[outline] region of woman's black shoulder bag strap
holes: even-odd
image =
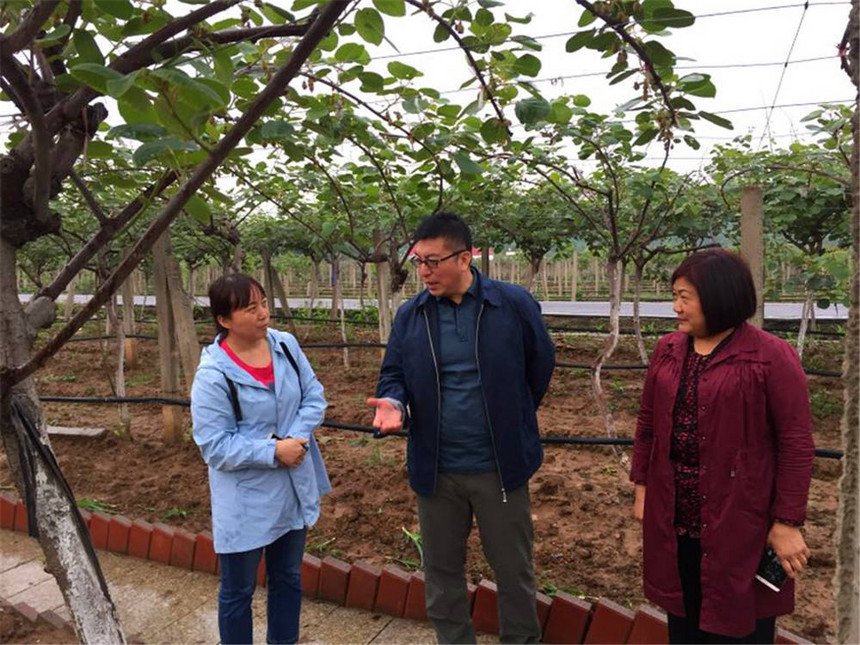
[[[242,420],[241,408],[235,383],[224,372],[224,377],[228,386],[231,403],[237,422]],[[301,381],[301,376],[297,362],[288,349],[286,344],[281,340],[280,345],[292,367],[295,371],[299,382],[300,396],[303,400],[303,387]]]

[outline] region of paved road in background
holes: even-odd
[[[606,301],[582,301],[578,302],[560,301],[541,301],[542,312],[546,315],[577,317],[608,317],[610,304]],[[796,302],[774,302],[765,304],[765,318],[771,320],[800,320],[802,303]],[[674,318],[670,301],[642,302],[640,308],[642,318]],[[815,314],[817,320],[847,320],[848,307],[835,304],[825,309],[816,307]],[[155,306],[155,296],[135,296],[135,305]],[[309,298],[288,298],[290,307],[295,308],[308,306]],[[626,302],[621,304],[621,317],[632,317],[632,303]],[[347,310],[359,309],[359,299],[346,298],[344,303]],[[314,307],[330,307],[331,301],[328,297],[314,300]],[[75,303],[84,304],[92,296],[79,294],[75,296]],[[199,296],[195,298],[197,305],[208,306],[208,297]],[[20,300],[27,303],[30,299],[31,294],[20,294]],[[366,303],[374,304],[375,300],[367,298]],[[61,297],[57,303],[64,302]],[[120,304],[122,299],[118,296]]]

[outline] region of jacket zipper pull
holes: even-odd
[[[502,487],[501,490],[502,495],[502,499],[503,503],[507,503],[507,500],[506,491],[504,487]]]

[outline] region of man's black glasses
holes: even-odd
[[[425,266],[431,271],[435,270],[442,261],[449,259],[469,250],[470,249],[462,249],[441,258],[428,258],[424,259],[414,255],[409,258],[409,261],[417,268],[423,264]]]

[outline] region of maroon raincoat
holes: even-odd
[[[806,379],[794,348],[785,341],[743,322],[729,343],[716,355],[701,374],[698,387],[699,491],[701,498],[701,603],[700,630],[739,638],[754,631],[755,619],[791,613],[794,606],[794,585],[791,579],[776,593],[753,579],[774,518],[798,522],[804,521],[814,453]],[[673,465],[669,459],[673,409],[688,344],[688,335],[676,331],[661,338],[652,355],[641,400],[634,445],[631,480],[646,483],[643,535],[645,597],[676,616],[685,616],[677,559],[677,539],[674,527],[675,497]]]

